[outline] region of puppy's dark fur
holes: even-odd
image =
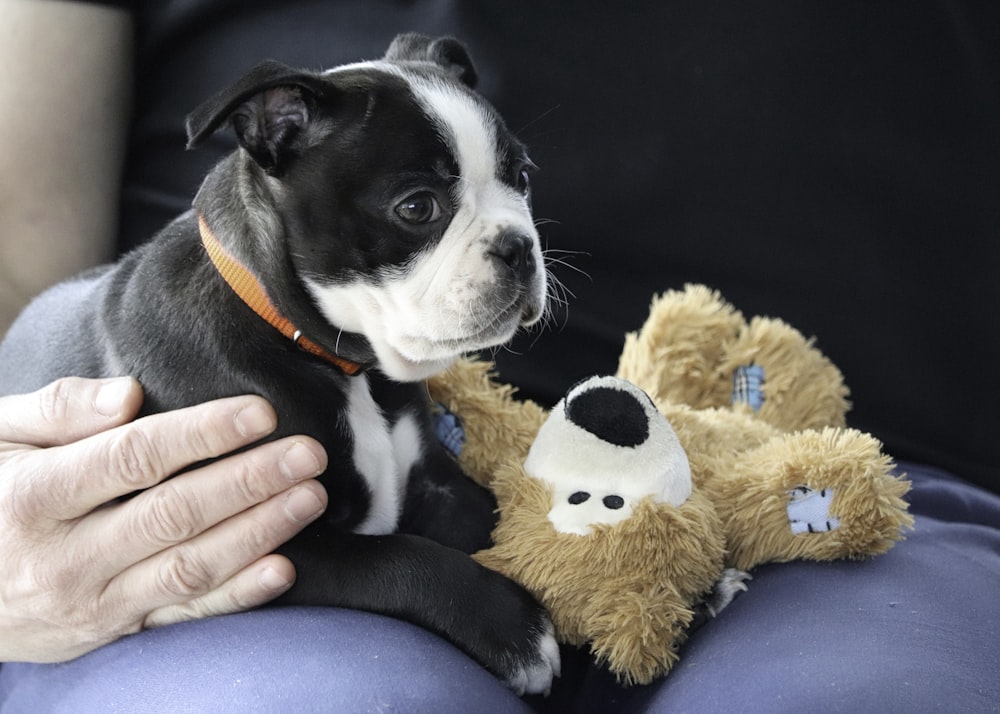
[[[169,410],[225,396],[254,393],[267,397],[279,414],[277,437],[301,433],[316,437],[328,451],[330,468],[321,479],[330,496],[327,513],[281,549],[295,564],[299,578],[283,602],[356,608],[403,618],[441,634],[519,691],[544,691],[559,663],[547,614],[521,587],[473,562],[466,554],[486,546],[494,523],[492,498],[463,475],[433,436],[422,379],[464,352],[501,343],[544,311],[545,281],[527,197],[528,156],[489,106],[472,91],[476,71],[460,43],[410,35],[397,38],[385,59],[313,74],[266,62],[196,110],[188,120],[192,145],[228,121],[241,145],[207,176],[192,210],[166,227],[154,240],[119,261],[51,289],[28,308],[0,345],[0,393],[27,392],[61,376],[135,376],[145,388],[144,414]],[[275,305],[303,334],[336,355],[364,367],[358,377],[303,351],[246,306],[211,264],[198,234],[199,213],[225,247],[258,279]]]

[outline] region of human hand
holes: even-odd
[[[264,603],[291,587],[295,571],[289,560],[271,552],[326,509],[326,492],[314,478],[326,469],[326,453],[315,440],[303,436],[284,438],[167,479],[183,468],[248,445],[275,431],[275,412],[262,398],[251,396],[224,399],[131,422],[142,401],[141,387],[133,379],[93,380],[68,377],[32,394],[0,397],[0,614],[0,661],[64,661],[143,628],[248,609]],[[114,499],[141,489],[148,489],[123,502]]]

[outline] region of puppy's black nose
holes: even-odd
[[[500,261],[511,270],[515,278],[521,281],[525,280],[532,275],[535,269],[535,260],[533,252],[533,241],[531,237],[524,234],[508,231],[504,231],[496,238],[489,253]]]

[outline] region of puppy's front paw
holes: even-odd
[[[542,629],[538,630],[532,656],[516,662],[506,677],[506,684],[519,695],[530,694],[548,694],[554,677],[560,675],[560,652],[551,620],[545,614]]]
[[[448,607],[437,611],[441,618],[439,631],[519,695],[547,693],[554,677],[560,675],[560,652],[556,641],[554,627],[546,609],[523,587],[496,571],[481,565],[471,558],[466,563],[474,566],[475,578],[469,578],[465,583],[473,586],[459,600],[448,600]]]

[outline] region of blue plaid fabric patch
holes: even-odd
[[[731,397],[731,404],[745,403],[749,405],[753,411],[758,411],[765,400],[763,388],[765,381],[765,371],[762,366],[753,364],[736,368],[733,375],[733,389]]]
[[[452,456],[458,457],[464,447],[466,436],[459,417],[450,411],[442,403],[435,403],[432,408],[432,417],[436,436],[441,443]]]

